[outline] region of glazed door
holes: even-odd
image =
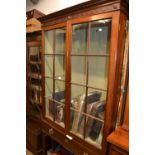
[[[94,145],[101,148],[103,134],[104,118],[104,114],[106,102],[107,92],[107,87],[109,63],[109,52],[111,32],[111,19],[98,19],[100,20],[90,21],[78,24],[72,24],[72,33],[71,58],[71,88],[70,119],[70,131],[77,136]]]
[[[44,103],[45,104],[44,111],[45,119],[49,121],[54,126],[63,129],[64,133],[69,140],[73,140],[83,144],[86,148],[90,148],[99,154],[105,154],[106,148],[106,137],[114,123],[112,119],[112,113],[115,108],[114,102],[114,98],[116,95],[115,83],[116,79],[116,67],[118,31],[119,17],[119,13],[109,13],[105,14],[81,18],[68,20],[67,23],[53,26],[44,30],[43,34],[44,40],[44,52],[43,54],[44,58],[43,62],[44,66],[43,73],[44,77],[43,81]]]
[[[99,15],[89,17],[74,19],[69,21],[68,24],[69,27],[70,43],[67,51],[69,56],[68,59],[70,78],[69,76],[70,84],[67,90],[70,94],[70,98],[68,99],[69,105],[69,134],[79,141],[84,141],[84,145],[90,146],[93,145],[94,149],[102,150],[99,154],[103,151],[105,137],[112,123],[107,121],[111,121],[111,113],[107,114],[106,110],[112,111],[113,97],[110,95],[114,95],[112,87],[113,87],[115,82],[114,77],[115,72],[114,63],[116,57],[116,53],[117,41],[113,38],[118,36],[116,34],[117,32],[118,16],[111,13]]]
[[[65,83],[65,66],[66,48],[65,50],[66,42],[66,29],[63,25],[63,27],[58,27],[53,29],[47,30],[44,33],[44,93],[45,113],[45,118],[49,120],[50,121],[54,122],[60,126],[64,128],[65,126],[64,120],[65,114],[64,110],[65,108],[65,90],[66,92]]]

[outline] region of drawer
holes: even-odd
[[[65,148],[69,151],[77,155],[94,155],[98,154],[98,155],[102,154],[102,151],[98,149],[94,150],[90,149],[91,146],[88,147],[83,145],[82,140],[81,143],[77,141],[76,137],[75,139],[70,140],[70,137],[67,137],[71,135],[65,135],[65,132],[60,131],[56,128],[53,127],[53,129],[51,126],[44,122],[41,123],[43,123],[42,126],[43,133],[44,133],[49,136],[54,140],[56,141]]]
[[[42,146],[42,135],[40,134],[37,135],[33,134],[34,133],[28,130],[27,131],[26,135],[28,135],[26,137],[28,138],[26,140],[28,144],[29,144],[35,149],[40,149]]]
[[[69,137],[69,134],[68,136],[61,132],[60,132],[57,130],[53,128],[48,127],[50,126],[44,125],[43,130],[43,132],[49,136],[56,141],[66,149],[71,152],[75,154],[79,154],[79,150],[80,150],[79,146],[76,141],[73,140],[75,139],[70,139],[73,137]]]

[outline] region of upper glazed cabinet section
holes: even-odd
[[[43,96],[45,109],[43,113],[44,115],[43,119],[54,127],[57,128],[80,142],[82,141],[88,146],[94,146],[94,150],[104,151],[105,138],[115,124],[113,116],[116,114],[115,109],[115,103],[117,79],[118,74],[116,74],[118,53],[118,41],[120,14],[119,10],[123,10],[124,4],[121,5],[120,1],[109,1],[105,3],[102,1],[92,1],[81,6],[82,5],[65,10],[49,15],[41,19],[43,22],[43,73]]]
[[[89,143],[94,145],[99,148],[101,148],[103,135],[104,124],[105,106],[107,102],[108,82],[109,59],[110,57],[111,33],[112,25],[112,18],[111,14],[107,16],[93,16],[80,20],[71,20],[65,26],[55,25],[49,29],[44,31],[44,62],[45,66],[44,71],[44,83],[45,89],[44,93],[45,113],[45,118],[55,123],[64,128],[69,129],[68,132],[73,134]],[[67,118],[69,118],[69,122],[68,123]]]

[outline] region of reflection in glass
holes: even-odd
[[[72,38],[72,54],[84,54],[86,52],[87,48],[87,39],[88,27],[88,23],[82,23],[84,24],[79,24],[73,25]]]
[[[108,73],[108,70],[109,58],[105,57],[89,57],[88,60],[88,84],[89,86],[101,89],[107,90]]]
[[[84,99],[86,94],[86,87],[81,86],[72,84],[71,87],[71,99],[75,99],[80,100]]]
[[[102,92],[98,90],[88,89],[88,93],[86,101],[87,106],[86,104],[86,113],[94,117],[98,117],[99,112],[100,113],[103,113],[105,109],[105,104],[106,102],[103,98],[104,95],[105,97],[105,92]]]
[[[55,93],[58,92],[66,91],[65,90],[65,82],[63,81],[55,80]]]
[[[91,24],[90,37],[90,53],[101,53],[99,54],[107,52],[108,54],[109,50],[110,39],[111,29],[111,20],[105,19],[107,20],[100,20],[89,23]]]
[[[86,57],[78,56],[72,56],[71,61],[71,82],[76,83],[82,84],[86,84]]]
[[[55,78],[59,79],[60,80],[64,80],[65,78],[65,57],[63,56],[55,56]]]
[[[47,78],[45,78],[45,97],[47,97],[52,96],[53,88],[53,79]]]
[[[71,124],[70,128],[71,126],[71,131],[78,136],[82,138],[83,138],[84,132],[84,117],[86,117],[82,114],[74,110],[71,110],[71,115],[69,116],[71,116],[70,120],[71,118],[70,122],[71,120],[70,126]]]
[[[38,55],[39,50],[40,52],[39,48],[41,47],[36,46],[32,46],[30,47],[29,48],[29,55],[33,54],[32,55],[38,54],[36,55]]]
[[[60,29],[56,29],[56,33],[55,36],[56,34],[55,38],[56,36],[55,40],[56,38],[55,43],[55,53],[65,53],[65,45],[66,45],[65,41],[66,33],[64,28]]]
[[[97,101],[102,101],[104,103],[106,102],[106,95],[107,95],[107,92],[106,91],[102,91],[97,89],[93,89],[88,87],[88,98],[89,98],[89,96],[91,97],[91,96],[93,96],[93,95],[90,96],[89,94],[98,94],[98,96],[96,95],[96,99]],[[99,99],[97,100],[97,98]],[[98,97],[99,97],[99,98]],[[90,102],[90,101],[89,101]]]
[[[36,48],[34,45],[33,47],[29,47],[29,60],[31,63],[41,61],[41,54],[39,53],[40,51],[40,47],[36,46]]]
[[[54,40],[53,38],[54,34],[54,30],[49,30],[51,31],[46,31],[45,34],[45,51],[44,49],[45,54],[52,54],[53,52],[53,40]]]
[[[56,123],[57,123],[62,126],[64,127],[64,104],[61,104],[57,102],[54,102],[54,108],[55,112],[54,110],[55,114],[55,119]]]
[[[85,134],[86,138],[85,136],[86,141],[88,141],[88,142],[93,144],[97,146],[97,147],[101,147],[102,140],[103,134],[102,135],[103,131],[103,122],[92,118],[91,117],[87,117],[86,120],[87,120],[86,127],[86,136]]]
[[[52,94],[51,98],[48,98],[49,102],[49,105],[48,109],[49,107],[48,111],[49,109],[49,114],[53,119],[54,117],[55,122],[64,127],[64,110],[65,94],[65,83],[61,81],[55,80],[55,92],[53,93]]]
[[[46,117],[52,120],[53,122],[54,119],[54,115],[52,111],[52,100],[49,98],[45,98],[45,113]]]
[[[54,92],[51,98],[48,98],[49,102],[49,108],[48,106],[49,110],[48,108],[49,112],[49,114],[53,119],[54,117],[55,122],[64,127],[64,109],[65,95],[65,91],[59,90],[61,91],[55,91],[55,94]]]
[[[31,46],[33,47],[29,47],[29,56],[34,55],[38,56],[40,49],[39,51],[40,47],[36,46]]]
[[[104,115],[106,100],[106,92],[104,91],[99,90],[90,88],[88,88],[88,93],[86,101],[87,105],[86,106],[86,114],[88,114],[88,116],[86,118],[86,124],[85,137],[86,141],[87,141],[92,144],[100,148],[101,148],[102,138],[103,125]]]
[[[70,118],[71,116],[71,128],[72,132],[73,132],[77,135],[81,137],[82,136],[83,138],[84,126],[84,115],[80,113],[83,112],[84,112],[85,101],[86,91],[86,87],[75,85],[72,84],[71,89],[71,113]]]
[[[42,96],[41,98],[42,91],[41,93],[41,88],[37,87],[33,87],[35,88],[32,87],[30,89],[29,87],[29,92],[30,100],[32,104],[38,104],[42,102]]]
[[[52,77],[53,77],[53,56],[51,55],[46,55],[44,56],[45,58],[45,76]]]
[[[33,75],[32,74],[36,75],[41,73],[41,65],[39,64],[32,64],[30,65],[29,66],[29,75]]]

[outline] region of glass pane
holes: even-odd
[[[30,79],[29,78],[29,83],[30,81],[32,85],[38,85],[41,89],[41,78],[40,80],[36,79],[32,79],[34,78]]]
[[[40,52],[39,48],[41,47],[35,46],[31,46],[33,47],[29,47],[29,55],[33,55],[37,54],[38,55],[39,50]]]
[[[100,148],[101,148],[102,139],[103,135],[103,122],[97,120],[90,117],[87,117],[86,120],[87,120],[86,125],[86,133],[85,137],[86,136],[85,140],[94,145]]]
[[[45,76],[52,77],[53,77],[53,56],[49,55],[45,55]]]
[[[76,85],[72,85],[71,88],[71,113],[70,117],[71,121],[71,131],[75,133],[76,135],[81,137],[81,138],[83,137],[84,127],[84,118],[85,116],[80,112],[84,112],[85,100],[86,91],[86,87],[84,87]]]
[[[71,123],[69,124],[71,124],[70,129],[71,127],[71,132],[72,132],[78,136],[82,138],[83,138],[84,130],[84,117],[86,117],[82,114],[74,110],[71,110],[71,116],[70,114],[71,118],[70,119]]]
[[[64,104],[59,104],[58,102],[54,102],[54,106],[55,110],[54,108],[55,114],[55,119],[56,123],[57,123],[62,126],[64,127]]]
[[[41,65],[40,64],[31,64],[31,65],[29,65],[29,75],[31,75],[34,74],[35,75],[41,73]],[[33,77],[34,79],[35,77]],[[39,75],[38,75],[39,76]],[[37,78],[37,77],[36,77]],[[39,77],[38,77],[39,78]]]
[[[71,107],[78,110],[78,111],[82,111],[80,112],[84,111],[85,96],[86,92],[86,88],[81,86],[76,85],[72,85],[71,88]]]
[[[84,24],[79,24],[73,25],[72,38],[72,54],[84,54],[86,52],[87,48],[87,37],[88,27],[88,23],[82,23]]]
[[[53,38],[54,30],[49,30],[51,31],[46,31],[45,34],[45,52],[44,50],[45,54],[52,54],[53,52],[53,41],[54,39]]]
[[[54,120],[54,114],[53,107],[53,103],[51,99],[52,98],[45,98],[45,111],[46,117],[52,120]]]
[[[29,47],[29,62],[32,63],[36,62],[41,61],[41,53],[39,53],[40,49],[40,47]]]
[[[100,20],[92,22],[91,22],[90,39],[90,48],[89,52],[92,53],[98,53],[100,54],[104,52],[104,53],[107,52],[108,54],[109,50],[110,39],[111,29],[111,20],[105,19],[107,20]]]
[[[55,80],[55,93],[53,95],[53,99],[58,102],[64,103],[65,101],[65,82],[57,80]]]
[[[63,79],[64,81],[65,77],[65,57],[63,56],[55,56],[55,78],[60,79],[60,80]]]
[[[56,29],[56,34],[55,38],[56,36],[55,40],[56,38],[55,47],[55,53],[65,53],[65,45],[66,45],[65,41],[66,33],[65,28],[61,28],[63,29]]]
[[[89,86],[102,89],[107,90],[108,73],[109,58],[105,57],[89,57],[88,60],[88,84]]]
[[[65,91],[65,82],[57,80],[55,80],[55,92]]]
[[[47,78],[45,78],[45,97],[50,97],[48,96],[52,97],[53,87],[53,79]]]
[[[104,113],[106,101],[106,92],[104,91],[102,91],[94,89],[88,88],[87,103],[86,110],[87,114],[91,115],[91,116],[99,118],[103,120],[103,116],[105,116],[103,115],[102,114]],[[101,118],[101,114],[102,115],[102,116]]]
[[[64,127],[64,104],[54,101],[52,100],[54,99],[49,98],[45,98],[46,110],[46,117],[47,117],[52,120],[54,120],[55,118],[56,123],[57,123],[62,126]]]
[[[86,57],[78,56],[72,56],[71,63],[71,82],[76,83],[82,84],[86,84]]]
[[[41,103],[42,100],[41,95],[41,87],[39,91],[39,87],[37,90],[37,87],[35,88],[30,88],[29,91],[29,96],[32,104],[37,104]]]
[[[65,91],[63,90],[61,91],[56,91],[53,95],[54,102],[55,101],[60,103],[64,103],[65,101]]]
[[[88,89],[88,93],[86,103],[87,101],[86,111],[88,114],[93,116],[94,117],[98,117],[98,113],[103,113],[105,108],[106,100],[105,101],[106,97],[106,92],[100,92],[102,91],[92,89]]]
[[[52,103],[53,105],[51,106],[53,110],[52,110],[55,116],[55,120],[57,124],[58,123],[60,125],[64,127],[64,111],[65,95],[65,82],[57,80],[55,80],[55,93],[53,95],[53,99]]]

